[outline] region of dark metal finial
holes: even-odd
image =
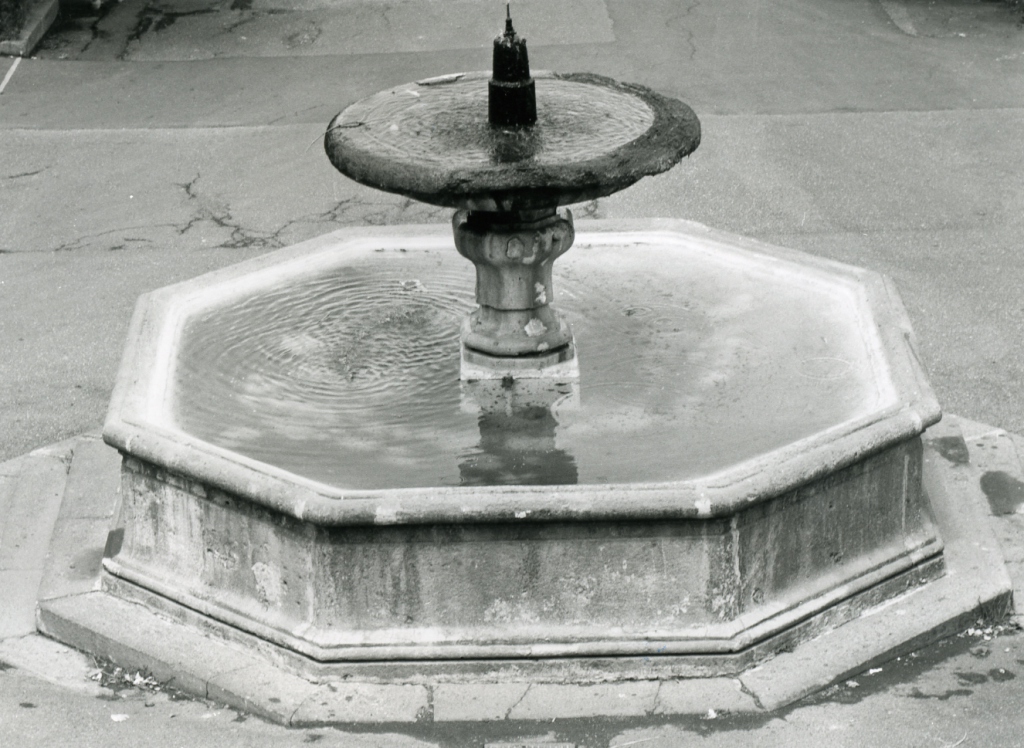
[[[518,37],[512,25],[510,3],[506,3],[505,33],[495,38],[491,79],[489,83],[489,121],[492,126],[517,128],[535,124],[537,117],[534,81],[530,75],[526,40]]]

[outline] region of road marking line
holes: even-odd
[[[20,57],[16,57],[13,62],[2,81],[0,84],[0,94],[2,94],[5,88],[12,77],[22,58]]]

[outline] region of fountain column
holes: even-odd
[[[553,209],[535,214],[523,212],[493,213],[461,210],[455,213],[453,220],[456,247],[461,255],[473,262],[476,268],[476,299],[480,307],[463,322],[462,333],[465,360],[499,369],[512,363],[501,359],[527,356],[537,367],[569,360],[574,356],[571,330],[553,309],[552,266],[554,261],[571,247],[575,235],[571,212],[560,215]]]
[[[578,377],[572,331],[553,308],[552,267],[554,260],[571,247],[575,234],[570,210],[558,215],[557,205],[533,210],[476,211],[460,210],[452,217],[456,248],[476,266],[476,297],[479,307],[462,325],[462,379],[534,376]],[[515,33],[508,8],[504,32],[494,39],[492,76],[488,84],[488,124],[496,136],[495,160],[508,163],[527,161],[533,156],[531,132],[537,121],[536,87],[530,71],[526,41]]]

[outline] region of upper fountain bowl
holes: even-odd
[[[360,183],[436,205],[489,212],[547,209],[613,194],[646,176],[666,171],[696,149],[700,141],[700,123],[690,106],[644,87],[590,74],[535,73],[538,121],[535,126],[520,128],[491,127],[487,107],[489,71],[449,75],[403,85],[374,95],[350,105],[331,122],[325,137],[326,153],[337,170]]]

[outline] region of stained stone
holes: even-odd
[[[492,128],[488,121],[488,71],[445,76],[402,85],[350,105],[333,120],[325,136],[325,147],[332,164],[348,177],[364,184],[435,205],[484,211],[518,211],[559,206],[612,194],[647,176],[666,171],[698,147],[701,124],[689,106],[643,87],[589,74],[535,73],[538,119],[535,127],[515,129]]]

